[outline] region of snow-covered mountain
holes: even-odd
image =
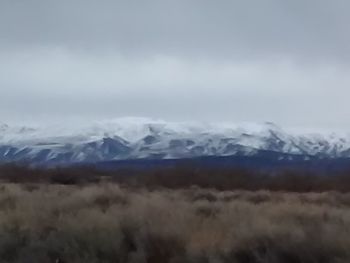
[[[116,160],[152,158],[158,159],[187,158],[203,156],[227,156],[236,155],[251,156],[262,150],[281,153],[281,158],[286,154],[297,155],[327,157],[327,158],[350,157],[350,134],[286,131],[272,123],[255,124],[251,123],[236,124],[226,123],[179,123],[140,118],[123,118],[114,120],[81,125],[73,125],[68,123],[61,125],[12,126],[0,123],[0,161],[28,161],[38,163],[61,163],[92,162]]]

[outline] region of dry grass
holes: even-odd
[[[181,190],[160,190],[152,191],[139,189],[135,190],[124,189],[115,184],[105,184],[89,186],[31,185],[3,184],[0,188],[0,262],[36,263],[55,262],[77,263],[84,262],[115,262],[126,263],[130,262],[173,263],[219,262],[256,263],[282,263],[350,262],[350,194],[331,192],[306,194],[260,191],[256,192],[240,191],[219,191],[197,188]]]

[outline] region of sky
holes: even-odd
[[[346,0],[173,0],[59,0],[0,0],[0,122],[61,121],[70,118],[81,120],[96,120],[129,116],[148,117],[173,121],[243,122],[274,122],[284,126],[345,129],[350,129],[350,36],[349,32],[350,18],[350,1]]]

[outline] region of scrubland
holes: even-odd
[[[0,262],[36,263],[55,262],[80,263],[93,262],[139,263],[143,262],[158,263],[200,263],[204,262],[221,263],[231,262],[244,263],[282,263],[350,262],[350,194],[333,191],[318,193],[310,193],[232,190],[221,191],[193,186],[182,189],[129,187],[111,183],[72,185],[25,183],[2,183],[0,187]]]

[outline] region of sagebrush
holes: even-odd
[[[116,184],[102,184],[86,186],[71,186],[40,184],[2,184],[0,188],[0,262],[37,262],[65,262],[69,263],[104,262],[136,263],[143,262],[157,263],[176,262],[200,263],[204,262],[217,263],[235,262],[239,263],[318,262],[350,262],[350,194],[334,192],[316,193],[292,193],[261,191],[254,192],[244,191],[220,191],[195,187],[175,190],[164,189],[154,190],[122,188]]]

